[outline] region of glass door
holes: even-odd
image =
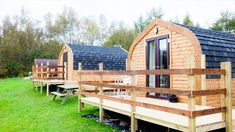
[[[161,69],[168,69],[169,67],[169,49],[168,36],[162,36],[164,37],[160,37],[149,40],[147,40],[146,54],[146,58],[147,66],[146,66],[148,70]],[[170,76],[168,75],[147,75],[146,79],[146,83],[147,87],[158,88],[169,88],[170,84],[169,86],[170,80],[169,82]],[[147,93],[147,96],[152,97],[163,98],[167,98],[167,95],[165,94],[159,94],[151,93]]]
[[[148,45],[149,47],[148,46],[149,52],[149,56],[148,60],[149,64],[148,69],[150,70],[154,70],[156,68],[155,65],[156,62],[154,61],[156,60],[155,55],[155,48],[156,50],[154,39],[153,41],[149,41]],[[156,80],[155,75],[149,75],[148,78],[149,78],[148,87],[156,87]],[[149,96],[156,96],[155,93],[149,93]]]
[[[66,79],[68,79],[68,54],[69,53],[65,52],[63,54],[63,64],[61,65],[65,66],[64,64],[66,61],[66,67],[67,68],[63,68],[63,76],[64,80],[66,76]],[[65,72],[64,69],[66,70],[66,75],[64,75]]]
[[[157,59],[159,60],[157,65],[158,69],[168,69],[169,62],[168,58],[169,58],[168,56],[169,52],[168,47],[168,39],[166,38],[159,38],[157,44],[158,42],[158,52],[156,53],[158,57]],[[157,82],[155,82],[159,85],[156,87],[165,88],[169,88],[169,75],[157,75]],[[165,94],[156,94],[157,97],[162,98],[167,98],[167,95]]]

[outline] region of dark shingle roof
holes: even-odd
[[[126,60],[128,53],[122,49],[121,48],[111,47],[93,46],[82,45],[76,44],[69,44],[68,46],[72,49],[74,60],[74,70],[77,70],[78,68],[78,63],[81,62],[82,64],[82,69],[85,70],[98,70],[99,68],[98,64],[101,63],[103,63],[104,67],[103,66],[104,70],[125,70],[126,68]]]
[[[206,56],[206,67],[209,68],[220,68],[220,62],[229,61],[233,62],[232,63],[232,77],[235,77],[235,35],[233,34],[228,33],[219,31],[215,31],[207,29],[200,28],[182,25],[181,26],[185,27],[193,32],[198,39],[200,43],[202,50],[203,54],[207,55]],[[216,77],[214,76],[209,76],[212,77]]]

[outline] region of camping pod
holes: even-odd
[[[82,70],[99,70],[99,63],[103,63],[103,70],[126,70],[126,61],[128,54],[128,52],[120,47],[110,47],[96,46],[92,46],[76,44],[65,44],[60,53],[58,61],[59,61],[59,65],[67,65],[65,69],[66,76],[67,80],[78,80],[78,66],[80,62],[82,65]],[[86,76],[86,75],[82,77],[83,82],[84,81],[98,81],[100,77],[96,76]],[[115,76],[104,76],[104,81],[110,81],[115,80]]]
[[[188,26],[172,23],[157,19],[149,25],[147,27],[134,41],[131,46],[129,50],[128,57],[128,68],[131,69],[131,62],[135,62],[135,69],[139,70],[143,70],[166,69],[175,69],[198,68],[220,68],[220,62],[228,61],[232,62],[232,83],[235,84],[235,35],[225,32],[216,31],[195,27]],[[146,75],[137,76],[137,86],[158,87],[176,89],[188,89],[188,76],[182,75]],[[197,98],[196,103],[211,106],[220,106],[221,98],[220,100],[221,95],[215,95],[211,96],[206,96],[206,98]],[[207,75],[205,83],[206,83],[206,89],[220,89],[220,77],[213,75]],[[156,98],[168,99],[166,94],[145,93],[139,92],[139,96],[146,96]],[[202,83],[201,76],[196,76],[196,90],[201,88]],[[232,85],[233,89],[233,105],[235,105],[235,85]],[[183,97],[177,96],[181,102],[186,102],[188,97]],[[194,65],[193,67],[190,66],[189,61],[193,59]]]

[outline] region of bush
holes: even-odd
[[[0,78],[4,78],[7,77],[8,73],[8,69],[5,67],[1,67],[0,65]]]
[[[23,73],[19,73],[18,76],[19,77],[24,77],[24,74]]]
[[[20,74],[22,70],[23,72],[24,70],[23,65],[20,63],[16,61],[11,61],[10,63],[9,61],[7,68],[8,66],[8,76],[10,77],[14,77]]]

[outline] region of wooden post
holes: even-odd
[[[206,75],[201,75],[201,90],[206,90]],[[206,59],[205,55],[201,55],[201,68],[204,69],[206,68]],[[201,99],[201,104],[204,106],[206,106],[206,101],[207,103],[206,98],[206,96],[202,96]]]
[[[81,112],[82,110],[81,96],[81,94],[79,94],[80,91],[83,91],[82,86],[83,85],[79,84],[78,96],[78,112]],[[82,63],[79,62],[78,65],[78,72],[82,71]],[[82,77],[79,73],[78,78],[79,83],[81,80],[82,82]]]
[[[222,75],[221,78],[221,83],[222,88],[226,88],[226,93],[224,101],[223,101],[226,107],[226,111],[223,113],[222,114],[223,121],[224,119],[226,123],[226,132],[231,132],[232,130],[232,85],[231,87],[232,83],[231,78],[232,77],[231,72],[231,62],[222,62],[221,65],[221,69],[225,69],[226,71],[226,75]],[[221,103],[222,105],[222,102]]]
[[[64,62],[64,80],[67,80],[67,64],[68,63]]]
[[[35,70],[35,66],[33,64],[32,69],[32,86],[34,91],[34,81],[35,77],[34,79]]]
[[[41,69],[40,67],[41,71],[41,81],[40,79],[41,82],[40,93],[42,93],[43,83],[44,76],[44,72],[43,63],[41,63]]]
[[[38,82],[39,78],[38,71],[38,65],[36,65],[36,92],[38,89]]]
[[[98,103],[100,103],[99,110],[99,121],[102,122],[103,122],[104,115],[104,111],[102,106],[103,104],[103,100],[104,99],[100,98],[100,102]],[[100,95],[104,95],[103,92],[103,87],[101,87],[103,86],[99,87],[99,93]],[[103,63],[99,63],[99,71],[103,71]],[[99,83],[103,83],[103,75],[100,75],[99,78]]]
[[[46,71],[47,71],[46,75],[46,79],[49,79],[50,73],[49,65],[49,61],[47,61],[47,66]]]
[[[46,81],[48,82],[49,77],[49,61],[47,61],[46,75]],[[49,83],[48,83],[47,84],[47,90],[46,88],[47,91],[46,92],[48,97],[49,93],[49,85],[48,87]],[[42,92],[42,91],[41,90],[41,92]]]
[[[222,89],[226,88],[225,83],[225,75],[221,75],[221,89]],[[222,107],[226,106],[226,102],[225,97],[227,95],[221,95],[221,100],[220,104],[221,102],[221,107]],[[222,120],[226,122],[226,112],[222,112],[221,115],[222,113]],[[225,70],[225,63],[221,62],[220,64],[220,68],[224,70]]]
[[[134,104],[131,104],[131,132],[136,132],[136,131],[138,128],[138,121],[135,117],[136,107]],[[131,99],[132,101],[136,101],[136,94],[135,89],[132,89],[130,95],[131,93]],[[132,75],[131,78],[131,86],[136,86],[136,75]],[[131,61],[131,70],[136,70],[136,65],[134,61]]]
[[[188,118],[189,132],[196,132],[196,122],[195,117],[192,117],[192,111],[196,110],[195,109],[195,97],[193,96],[188,96],[188,108],[190,112],[191,116],[191,117]],[[195,80],[195,75],[191,75],[189,76],[189,80],[188,82],[189,88],[191,91],[192,93],[192,90],[195,90],[195,87],[196,83],[195,85],[196,78]],[[189,63],[189,67],[191,68],[195,68],[195,63],[194,56],[190,56]]]

